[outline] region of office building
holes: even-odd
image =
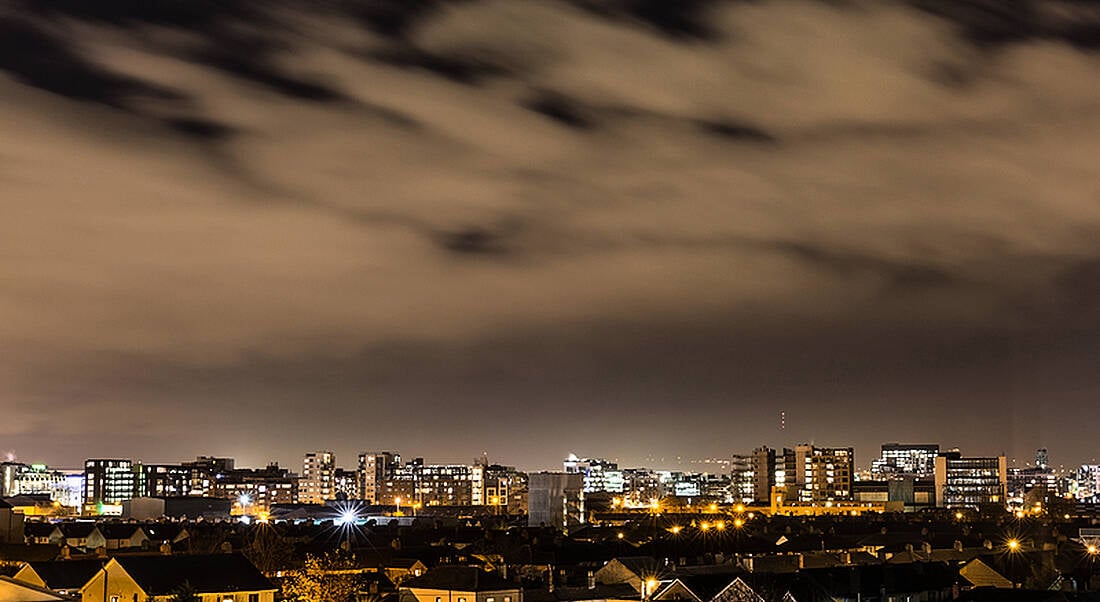
[[[989,457],[963,457],[959,451],[949,451],[937,456],[935,466],[935,480],[936,506],[948,508],[966,508],[978,510],[994,507],[1004,508],[1006,500],[1007,467],[1005,456]]]
[[[136,473],[138,480],[136,487],[139,496],[148,497],[175,497],[191,495],[192,469],[180,464],[143,464],[138,466]]]
[[[583,475],[585,493],[594,493],[603,492],[615,494],[621,494],[626,490],[623,472],[618,467],[616,463],[602,459],[595,459],[579,458],[571,453],[563,463],[564,472],[568,474],[579,474]]]
[[[84,471],[84,504],[97,506],[112,505],[119,505],[124,501],[134,497],[136,481],[134,467],[132,461],[128,459],[90,459],[85,462]]]
[[[872,461],[871,471],[874,478],[881,479],[896,478],[908,478],[921,479],[933,477],[935,466],[935,460],[940,450],[939,445],[933,444],[910,444],[886,443],[881,446],[881,453],[880,457]]]

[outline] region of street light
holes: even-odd
[[[1019,550],[1020,546],[1020,542],[1016,539],[1010,539],[1007,543],[1007,547],[1011,552],[1015,552]]]

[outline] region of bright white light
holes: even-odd
[[[252,502],[250,495],[246,494],[239,495],[238,501],[241,506],[248,506]]]
[[[357,513],[352,509],[347,509],[342,511],[336,521],[338,525],[354,524],[359,518]]]

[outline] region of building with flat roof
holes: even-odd
[[[1006,501],[1007,467],[1005,456],[987,457],[964,457],[958,450],[939,454],[935,461],[935,481],[936,503],[938,507],[957,509],[966,508],[976,510],[998,506],[1003,509]]]

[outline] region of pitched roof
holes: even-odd
[[[58,530],[56,525],[50,523],[40,522],[27,522],[24,526],[24,534],[34,537],[48,537]]]
[[[66,538],[87,538],[91,533],[97,529],[97,524],[89,522],[64,522],[57,525]]]
[[[277,588],[242,554],[211,554],[209,555],[135,556],[119,557],[115,559],[147,594],[157,596],[170,594],[186,582],[198,593],[212,593],[273,590]]]
[[[495,591],[519,589],[517,585],[502,578],[495,573],[483,571],[477,567],[459,566],[442,566],[431,570],[419,577],[403,582],[402,588],[431,589],[461,591]]]
[[[959,569],[959,575],[975,586],[981,587],[986,586],[1001,588],[1013,588],[1014,584],[979,558],[976,558]]]
[[[45,583],[47,587],[53,590],[75,590],[84,587],[102,568],[105,561],[97,559],[83,559],[79,560],[72,560],[41,562],[29,562],[30,566],[34,571]]]
[[[29,602],[40,602],[63,601],[70,600],[70,598],[58,594],[48,589],[38,587],[30,584],[15,580],[7,576],[0,576],[0,596],[4,599],[12,599]],[[18,597],[8,597],[13,595]]]
[[[655,574],[658,564],[655,558],[648,556],[626,556],[613,558],[612,561],[617,561],[632,573],[639,576]]]
[[[108,539],[128,539],[134,536],[137,531],[141,531],[142,527],[136,524],[120,523],[104,523],[99,525],[99,528],[104,537]]]

